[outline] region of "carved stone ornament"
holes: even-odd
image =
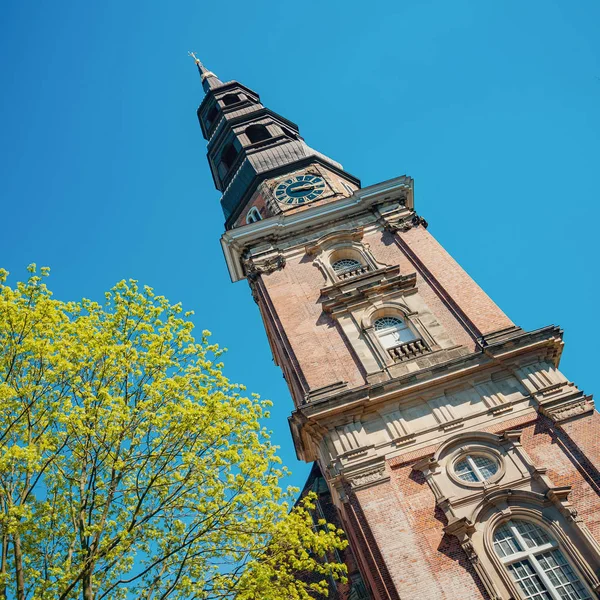
[[[584,414],[593,412],[594,408],[594,403],[588,396],[576,402],[572,402],[563,404],[555,404],[551,406],[544,406],[542,403],[540,407],[540,412],[555,422],[559,423]]]
[[[283,268],[285,265],[285,257],[281,254],[272,254],[264,257],[250,258],[244,259],[244,265],[247,277],[252,280],[262,274],[267,274]]]
[[[385,466],[380,466],[375,469],[354,474],[352,476],[348,476],[348,480],[352,489],[362,488],[371,485],[383,482],[389,480],[389,476],[386,476],[386,471]]]
[[[462,547],[466,554],[470,562],[476,566],[479,562],[479,558],[473,545],[470,540],[463,543]]]
[[[392,232],[400,231],[405,232],[414,227],[422,226],[427,229],[429,223],[422,217],[418,215],[412,210],[407,216],[397,220],[388,220],[385,228]]]

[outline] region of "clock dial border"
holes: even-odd
[[[300,173],[302,174],[292,175],[277,184],[274,190],[274,197],[279,204],[286,206],[298,206],[318,200],[326,190],[327,188],[325,179],[320,175],[309,173]]]

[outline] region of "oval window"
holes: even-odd
[[[486,455],[472,455],[468,454],[456,463],[455,468],[456,475],[464,481],[472,483],[480,483],[489,479],[497,473],[499,466],[497,461],[491,457]]]

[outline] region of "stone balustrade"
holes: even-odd
[[[394,360],[403,361],[412,359],[422,355],[429,351],[428,347],[422,339],[415,339],[401,344],[397,346],[388,349],[389,354]]]

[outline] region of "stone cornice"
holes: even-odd
[[[308,416],[335,414],[341,409],[347,411],[348,407],[354,404],[358,406],[368,403],[383,402],[419,392],[438,384],[446,384],[452,380],[483,371],[497,364],[497,360],[509,359],[514,360],[517,356],[532,353],[544,360],[556,353],[556,346],[562,346],[562,331],[554,325],[531,332],[522,332],[519,337],[486,348],[486,352],[475,352],[419,371],[380,383],[369,384],[304,405],[297,410]]]
[[[544,398],[543,393],[533,394],[538,401],[540,412],[558,424],[592,413],[594,410],[594,403],[591,396],[585,396],[581,391],[576,389],[572,391],[568,390],[568,386],[560,386],[568,393],[559,393],[556,397]]]
[[[306,460],[314,460],[314,446],[322,437],[321,432],[342,426],[350,419],[362,421],[372,419],[373,415],[413,406],[415,402],[429,402],[452,389],[463,380],[487,381],[497,372],[509,373],[523,365],[547,362],[557,353],[557,346],[562,346],[561,329],[551,326],[531,332],[522,332],[517,336],[512,335],[488,348],[442,362],[396,378],[365,384],[359,388],[330,390],[328,394],[319,398],[306,397],[305,402],[294,411],[289,419],[299,455]],[[437,430],[440,436],[457,429],[472,428],[471,420],[485,421],[510,412],[513,418],[519,418],[526,413],[535,415],[538,410],[559,423],[589,413],[593,406],[590,398],[575,394],[576,389],[565,384],[556,389],[530,390],[510,399],[505,398],[501,403],[483,402],[481,408],[468,416],[460,415],[453,420],[446,415],[416,432],[401,426],[388,427],[389,440],[377,448],[377,455],[394,453],[409,445],[425,443]],[[392,439],[394,434],[401,434],[400,438]],[[363,462],[352,455],[352,461]],[[518,442],[511,438],[513,444]]]
[[[221,244],[232,281],[239,281],[245,277],[242,258],[247,249],[264,243],[266,237],[270,237],[273,241],[311,229],[317,229],[331,226],[332,221],[362,212],[380,203],[389,202],[394,198],[403,197],[407,207],[412,207],[413,180],[409,177],[403,176],[358,190],[352,195],[320,206],[316,206],[304,211],[292,213],[285,213],[227,231],[221,236]]]

